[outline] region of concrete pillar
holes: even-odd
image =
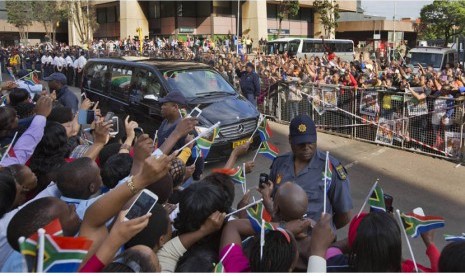
[[[254,40],[253,47],[258,47],[258,41],[262,38],[267,38],[267,12],[266,1],[246,1],[242,6],[242,11],[241,15],[242,23],[242,32],[249,29],[251,30],[246,34]]]
[[[149,24],[147,19],[138,1],[136,0],[127,0],[123,1],[120,1],[120,38],[126,38],[129,36],[133,37],[138,34],[136,30],[138,27],[142,28],[142,37],[139,39],[143,39],[144,37],[149,35]]]

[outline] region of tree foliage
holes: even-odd
[[[442,1],[435,0],[432,4],[426,5],[421,9],[420,16],[421,22],[418,27],[420,37],[424,39],[444,39],[444,45],[445,47],[452,37],[464,33],[465,29],[465,0],[448,1],[440,0]]]
[[[32,8],[34,19],[35,20],[41,23],[44,27],[46,35],[52,40],[52,44],[55,40],[56,30],[58,26],[59,22],[63,21],[68,19],[68,14],[67,10],[65,6],[62,2],[58,1],[32,1]]]
[[[7,0],[6,2],[7,18],[8,16],[7,22],[13,25],[18,29],[20,36],[21,41],[27,40],[27,27],[32,25],[33,14],[32,13],[32,1],[23,1]]]
[[[278,12],[277,16],[279,21],[278,36],[279,39],[282,27],[282,20],[290,17],[295,16],[298,14],[300,8],[299,5],[299,1],[297,0],[283,0],[279,2],[278,8]]]
[[[65,2],[67,6],[68,11],[69,19],[76,29],[81,44],[86,44],[86,42],[89,46],[92,39],[92,34],[98,29],[99,25],[97,22],[95,7],[91,5],[88,5],[89,1],[77,0],[71,0]]]
[[[320,21],[323,26],[325,33],[324,37],[329,38],[334,32],[338,25],[337,21],[340,17],[339,12],[339,5],[333,0],[315,0],[313,4],[314,9],[316,13],[320,14]]]

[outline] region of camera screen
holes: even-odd
[[[157,200],[146,193],[142,192],[135,203],[134,203],[129,211],[126,215],[126,218],[129,220],[142,216],[146,214],[151,210],[153,206],[157,201]]]

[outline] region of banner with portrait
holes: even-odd
[[[361,93],[360,106],[360,113],[366,115],[374,117],[376,117],[377,114],[379,109],[378,92],[370,91],[364,91]]]
[[[461,133],[459,132],[450,132],[446,131],[445,134],[445,152],[450,155],[451,158],[460,158],[461,156],[461,148],[462,144],[461,137]]]
[[[378,121],[378,126],[376,134],[375,142],[378,143],[383,144],[392,145],[393,143],[394,136],[393,131],[395,127],[394,125],[394,121],[383,119],[385,118],[380,118],[379,123]]]

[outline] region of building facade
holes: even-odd
[[[94,38],[105,39],[114,39],[137,36],[137,28],[142,28],[142,34],[149,37],[160,36],[212,35],[219,36],[237,33],[237,27],[240,35],[250,36],[256,43],[261,38],[273,39],[279,30],[278,9],[279,1],[162,1],[146,1],[130,0],[128,1],[99,1],[94,3],[96,8],[99,28],[94,34]],[[282,21],[281,28],[282,36],[312,37],[316,34],[323,33],[319,20],[314,20],[319,17],[312,8],[313,0],[307,1],[299,1],[300,9],[297,15]],[[337,1],[342,11],[356,11],[357,3],[353,1]],[[239,15],[239,25],[237,20]]]

